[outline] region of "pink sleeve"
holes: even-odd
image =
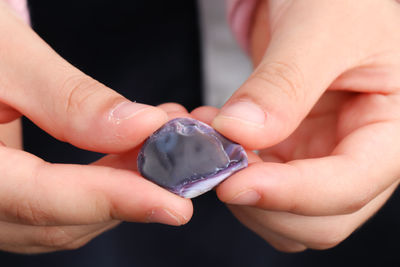
[[[28,8],[27,4],[27,0],[4,0],[5,2],[9,4],[12,8],[25,22],[29,24],[30,20]]]
[[[226,0],[228,9],[228,21],[235,37],[242,48],[247,52],[249,52],[249,39],[250,29],[252,18],[253,13],[257,4],[258,0]]]

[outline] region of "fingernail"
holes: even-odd
[[[232,199],[226,203],[237,205],[247,205],[249,206],[254,205],[258,202],[261,197],[256,191],[252,190],[248,190],[238,194]]]
[[[147,218],[147,222],[156,223],[160,223],[165,224],[178,226],[184,224],[184,221],[177,216],[175,215],[171,212],[163,208],[158,208],[151,210]]]
[[[138,113],[148,108],[149,108],[149,106],[144,104],[136,103],[130,101],[126,101],[119,104],[113,109],[111,110],[109,118],[113,120],[119,121],[128,119],[134,116]]]
[[[259,127],[263,127],[265,122],[265,112],[257,105],[251,102],[247,101],[239,101],[227,106],[223,108],[218,116],[220,116],[238,120],[248,124]]]

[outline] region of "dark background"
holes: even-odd
[[[199,41],[198,18],[195,1],[186,0],[166,1],[121,1],[89,0],[73,1],[31,0],[30,5],[34,30],[67,60],[88,74],[133,100],[154,105],[171,101],[185,105],[189,110],[201,105],[201,59]],[[155,224],[145,224],[125,223],[97,238],[81,249],[42,255],[26,256],[0,252],[0,266],[75,266],[242,266],[400,266],[398,238],[400,238],[399,191],[395,194],[383,209],[347,240],[335,248],[325,251],[309,251],[297,254],[288,254],[277,252],[264,241],[239,223],[211,192],[194,199],[194,218],[184,227],[172,227]],[[67,144],[56,141],[24,119],[25,149],[51,162],[88,163],[98,158],[98,154],[82,151]]]

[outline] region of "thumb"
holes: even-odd
[[[167,114],[160,109],[146,105],[131,102],[109,88],[89,77],[68,63],[58,55],[26,25],[15,17],[4,5],[0,4],[0,50],[5,52],[0,54],[0,102],[10,106],[26,116],[37,125],[56,138],[70,143],[81,148],[106,153],[114,153],[130,149],[141,142],[167,120]]]
[[[303,1],[292,1],[293,5],[287,8],[270,31],[270,36],[261,39],[258,35],[267,34],[266,29],[270,28],[269,17],[259,13],[268,12],[262,4],[258,8],[253,27],[252,41],[264,40],[265,53],[259,65],[248,79],[233,95],[222,108],[213,121],[212,126],[229,138],[240,143],[250,149],[259,149],[276,144],[291,134],[314,105],[319,98],[337,76],[352,64],[354,57],[351,52],[339,47],[335,47],[333,40],[343,34],[340,30],[336,30],[338,23],[333,15],[325,14],[334,11],[332,7],[313,7],[310,2],[308,6],[304,6]],[[327,34],[325,29],[333,29]],[[252,47],[261,47],[258,43]]]

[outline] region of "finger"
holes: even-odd
[[[21,114],[13,108],[9,106],[2,103],[0,103],[0,123],[7,123],[11,122],[15,120],[21,116]]]
[[[355,213],[343,215],[329,216],[304,216],[283,212],[263,211],[259,209],[247,207],[242,207],[236,206],[233,210],[235,214],[240,209],[240,221],[246,221],[248,227],[257,227],[252,229],[264,237],[264,231],[273,233],[276,235],[313,249],[327,249],[336,246],[351,235],[357,229],[379,210],[391,195],[399,183],[395,183],[379,195],[364,207]],[[291,244],[289,241],[287,244]]]
[[[205,106],[197,108],[191,112],[191,114],[194,118],[203,122],[210,125],[213,119],[216,115],[218,113],[219,109],[209,106]],[[248,160],[249,164],[250,164],[263,161],[259,156],[258,154],[253,151],[249,150],[245,150],[248,157]]]
[[[118,169],[122,169],[127,170],[136,171],[138,170],[136,162],[140,148],[139,147],[132,150],[122,154],[112,154],[105,156],[97,161],[92,163],[91,165],[98,166],[103,166],[110,167]]]
[[[177,103],[165,103],[158,106],[158,108],[159,108],[166,112],[168,115],[169,120],[171,120],[175,118],[184,117],[191,117],[186,108],[181,105]]]
[[[122,154],[114,155],[108,155],[102,158],[94,163],[92,164],[99,166],[105,166],[122,169],[126,169],[130,170],[137,171],[137,166],[136,161],[140,147],[139,147],[132,150]],[[170,120],[179,117],[192,117],[183,106],[179,104],[175,103],[166,103],[158,106],[158,107],[166,112]]]
[[[119,221],[114,221],[110,222],[91,225],[67,226],[36,226],[22,225],[10,223],[0,222],[0,243],[4,245],[0,249],[15,252],[32,253],[56,251],[57,250],[62,250],[75,249],[84,245],[95,237],[119,224]],[[33,247],[40,248],[40,250],[32,250]]]
[[[22,149],[22,129],[21,120],[18,119],[8,123],[4,124],[0,124],[0,139],[6,146],[19,149]]]
[[[273,27],[264,57],[247,81],[238,89],[222,108],[212,125],[225,136],[251,149],[259,149],[276,144],[292,133],[323,93],[338,75],[358,62],[364,50],[360,48],[357,29],[362,26],[359,22],[352,23],[355,17],[343,18],[346,22],[337,23],[337,14],[343,13],[343,3],[335,2],[334,4],[322,1],[312,4],[307,1],[291,1],[291,3],[272,26],[266,21],[264,26],[256,29],[265,29],[270,26]],[[341,46],[331,40],[334,39],[346,40],[346,45]],[[354,29],[342,30],[341,25],[353,25]],[[355,11],[360,16],[365,16],[365,9]],[[326,28],[334,29],[327,35]],[[258,12],[267,12],[266,7],[264,11],[261,7]],[[353,12],[354,5],[347,8]],[[351,36],[350,33],[357,32],[356,36]],[[264,34],[262,31],[252,34]]]
[[[25,115],[40,127],[58,139],[70,143],[81,148],[107,153],[125,151],[137,145],[168,120],[165,112],[157,108],[129,101],[117,93],[79,71],[60,57],[24,23],[17,19],[1,3],[0,8],[0,48],[6,53],[0,53],[0,101],[14,108]]]
[[[190,201],[175,195],[143,178],[137,173],[132,171],[100,166],[88,166],[53,164],[46,163],[24,152],[0,147],[0,156],[3,160],[0,169],[3,177],[0,188],[0,219],[4,221],[34,225],[63,225],[92,224],[106,222],[112,220],[120,220],[142,222],[158,222],[173,225],[180,225],[185,223],[190,219],[192,212],[192,205]],[[21,166],[18,168],[10,168],[10,166]]]
[[[191,114],[194,118],[199,120],[207,124],[210,124],[218,112],[218,109],[214,107],[208,106],[205,106],[197,108],[191,112]],[[249,150],[245,150],[248,157],[248,161],[250,165],[251,164],[258,162],[262,162],[263,161],[259,156],[258,154],[253,151]]]
[[[287,138],[278,144],[266,149],[261,150],[259,154],[262,159],[267,162],[278,162],[282,163],[299,159],[323,157],[331,153],[341,138],[336,134],[339,132],[338,121],[339,114],[343,114],[343,107],[347,105],[361,112],[353,117],[359,122],[363,109],[358,105],[354,105],[353,98],[357,98],[355,94],[342,92],[327,92],[322,96],[306,118],[301,123],[297,129]],[[357,128],[361,125],[353,121],[340,124],[344,125],[350,125],[355,126],[353,130]],[[373,109],[370,103],[364,103],[371,110],[375,109],[379,110],[382,108],[375,105]],[[344,115],[341,115],[340,121],[343,122]],[[376,121],[380,119],[376,117],[372,120]],[[363,125],[366,122],[361,119]],[[343,137],[343,131],[340,131]],[[383,104],[387,107],[387,103]]]
[[[242,223],[261,237],[277,250],[285,252],[299,252],[304,251],[307,247],[301,243],[295,241],[275,232],[270,230],[266,224],[265,220],[257,220],[262,216],[258,216],[261,211],[253,208],[245,207],[241,207],[233,205],[229,205],[229,208],[233,213]]]
[[[191,115],[198,120],[199,120],[209,125],[211,125],[213,120],[217,115],[219,111],[217,108],[209,106],[205,106],[194,109],[191,113]]]
[[[356,212],[379,194],[399,179],[400,171],[397,160],[400,156],[400,146],[392,142],[400,131],[400,124],[389,122],[382,122],[368,125],[363,127],[346,137],[337,147],[332,156],[320,158],[293,161],[288,164],[266,163],[256,163],[232,176],[218,187],[217,192],[221,200],[232,204],[249,205],[270,210],[286,211],[304,215],[332,215]]]
[[[167,113],[187,113],[187,111],[185,107],[177,103],[169,102],[170,103],[166,103],[158,105],[158,107],[165,111]]]

